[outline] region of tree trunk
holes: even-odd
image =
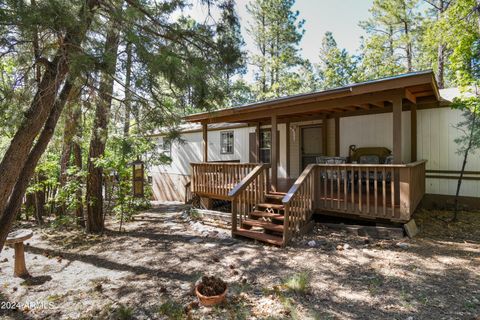
[[[67,171],[71,157],[73,146],[73,139],[77,131],[77,127],[79,126],[79,117],[81,116],[81,112],[76,104],[70,104],[67,116],[65,119],[65,123],[61,158],[60,159],[60,174],[59,183],[60,189],[64,188],[68,180]],[[60,216],[66,214],[66,204],[64,200],[57,209],[57,215]]]
[[[29,214],[30,213],[32,213],[32,215],[35,215],[35,193],[27,193],[25,199],[26,197],[25,204],[25,208],[27,220],[28,220]]]
[[[123,132],[124,130],[124,137],[129,137],[130,125],[131,103],[131,82],[132,60],[132,45],[129,41],[126,46],[127,57],[126,64],[125,88],[125,98],[124,103],[125,107],[124,124]]]
[[[79,186],[76,191],[76,204],[75,215],[77,219],[77,224],[82,227],[85,227],[85,219],[83,213],[83,194],[81,185],[82,179],[78,175],[76,178]],[[72,144],[73,153],[74,157],[74,163],[77,169],[77,172],[80,172],[82,169],[82,156],[81,147],[77,141],[74,141]]]
[[[29,108],[25,114],[22,123],[11,141],[0,164],[0,212],[3,212],[21,174],[22,169],[25,165],[35,139],[44,125],[53,107],[56,97],[67,74],[71,56],[78,51],[85,36],[87,30],[90,26],[93,16],[93,11],[97,4],[97,0],[86,0],[79,13],[79,17],[83,18],[77,28],[70,28],[63,39],[61,39],[61,44],[52,62],[47,63],[41,80],[38,84],[38,88]]]
[[[115,71],[119,37],[117,26],[113,23],[106,37],[104,56],[112,57],[102,76],[99,91],[99,100],[96,106],[95,117],[89,151],[86,199],[87,205],[87,231],[91,233],[97,233],[102,232],[104,227],[103,210],[103,197],[102,190],[103,168],[95,164],[95,160],[101,158],[104,154],[108,133],[108,124],[112,98],[113,88],[113,75]]]
[[[44,222],[43,218],[45,214],[45,210],[46,196],[45,188],[41,188],[43,189],[36,190],[34,195],[35,197],[35,219],[38,225],[43,225]],[[40,183],[44,181],[46,178],[42,175],[38,175],[36,183]]]
[[[443,44],[439,44],[438,46],[438,50],[437,57],[438,61],[437,80],[438,87],[443,90],[445,83],[444,83],[445,63],[445,45]]]
[[[51,138],[53,135],[59,117],[68,99],[73,84],[71,79],[67,79],[58,98],[55,103],[42,131],[34,146],[30,152],[18,178],[9,201],[0,219],[0,254],[6,239],[16,215],[21,206],[23,195],[24,195],[39,160],[45,151]]]
[[[465,170],[470,150],[471,150],[474,142],[474,137],[478,119],[478,110],[475,108],[472,112],[472,121],[468,141],[467,147],[465,148],[463,160],[459,178],[457,183],[457,187],[454,202],[454,216],[452,221],[458,221],[458,203],[461,185],[462,183]]]

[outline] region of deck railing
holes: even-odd
[[[284,207],[284,224],[283,243],[286,244],[296,233],[303,233],[304,229],[310,222],[314,209],[315,173],[317,168],[315,164],[309,164],[282,200]]]
[[[425,193],[425,160],[407,164],[312,164],[308,166],[290,189],[282,201],[285,207],[284,228],[284,243],[288,242],[295,234],[302,233],[315,210],[360,216],[365,218],[382,219],[399,222],[405,222],[409,220]]]
[[[232,232],[237,231],[237,224],[242,225],[242,221],[248,218],[249,214],[254,210],[255,206],[259,203],[264,202],[268,184],[268,172],[269,166],[264,164],[259,164],[230,191],[228,195],[231,201],[232,221]]]
[[[257,166],[257,164],[247,163],[207,162],[209,163],[191,163],[192,169],[192,173],[191,188],[192,192],[200,196],[204,196],[219,199],[229,200],[228,193]]]
[[[407,164],[316,164],[316,173],[315,208],[326,211],[331,211],[356,215],[371,218],[379,218],[393,221],[404,222],[409,220],[413,212],[425,193],[425,160]]]

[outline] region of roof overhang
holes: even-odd
[[[360,83],[354,84],[339,88],[311,93],[292,96],[252,104],[209,112],[195,114],[184,117],[187,122],[215,123],[226,122],[268,122],[273,115],[277,115],[279,122],[291,121],[296,119],[327,118],[376,113],[391,112],[391,102],[395,99],[402,98],[404,108],[407,109],[414,104],[419,108],[440,106],[441,100],[434,74],[431,70],[412,73]]]

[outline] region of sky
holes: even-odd
[[[351,53],[355,53],[358,49],[360,45],[360,38],[364,34],[363,29],[359,27],[358,22],[366,19],[370,16],[368,11],[372,4],[373,0],[297,0],[293,8],[299,11],[299,18],[305,20],[304,28],[305,32],[300,45],[302,55],[313,63],[317,63],[321,41],[325,32],[331,31],[339,47],[347,49]],[[250,17],[246,9],[249,0],[237,0],[237,12],[241,20],[242,34],[246,43],[247,52],[251,52],[254,47],[246,29],[250,21]],[[197,5],[192,8],[191,15],[197,18],[206,15],[206,9]]]
[[[299,18],[305,19],[305,33],[300,44],[302,50],[303,56],[314,62],[318,62],[319,49],[323,36],[327,31],[331,31],[340,48],[344,48],[352,53],[356,52],[360,44],[360,37],[364,34],[363,29],[358,26],[359,21],[367,19],[370,16],[368,11],[372,4],[373,0],[297,0],[293,9],[300,11]],[[251,46],[251,42],[245,29],[249,21],[249,16],[246,9],[247,0],[237,0],[237,11],[240,17],[242,26],[242,33],[247,45],[247,49]]]

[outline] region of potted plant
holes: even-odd
[[[200,282],[195,286],[195,292],[201,304],[205,306],[210,306],[218,304],[224,301],[226,297],[227,289],[227,284],[222,280],[216,277],[212,276],[203,276]]]

